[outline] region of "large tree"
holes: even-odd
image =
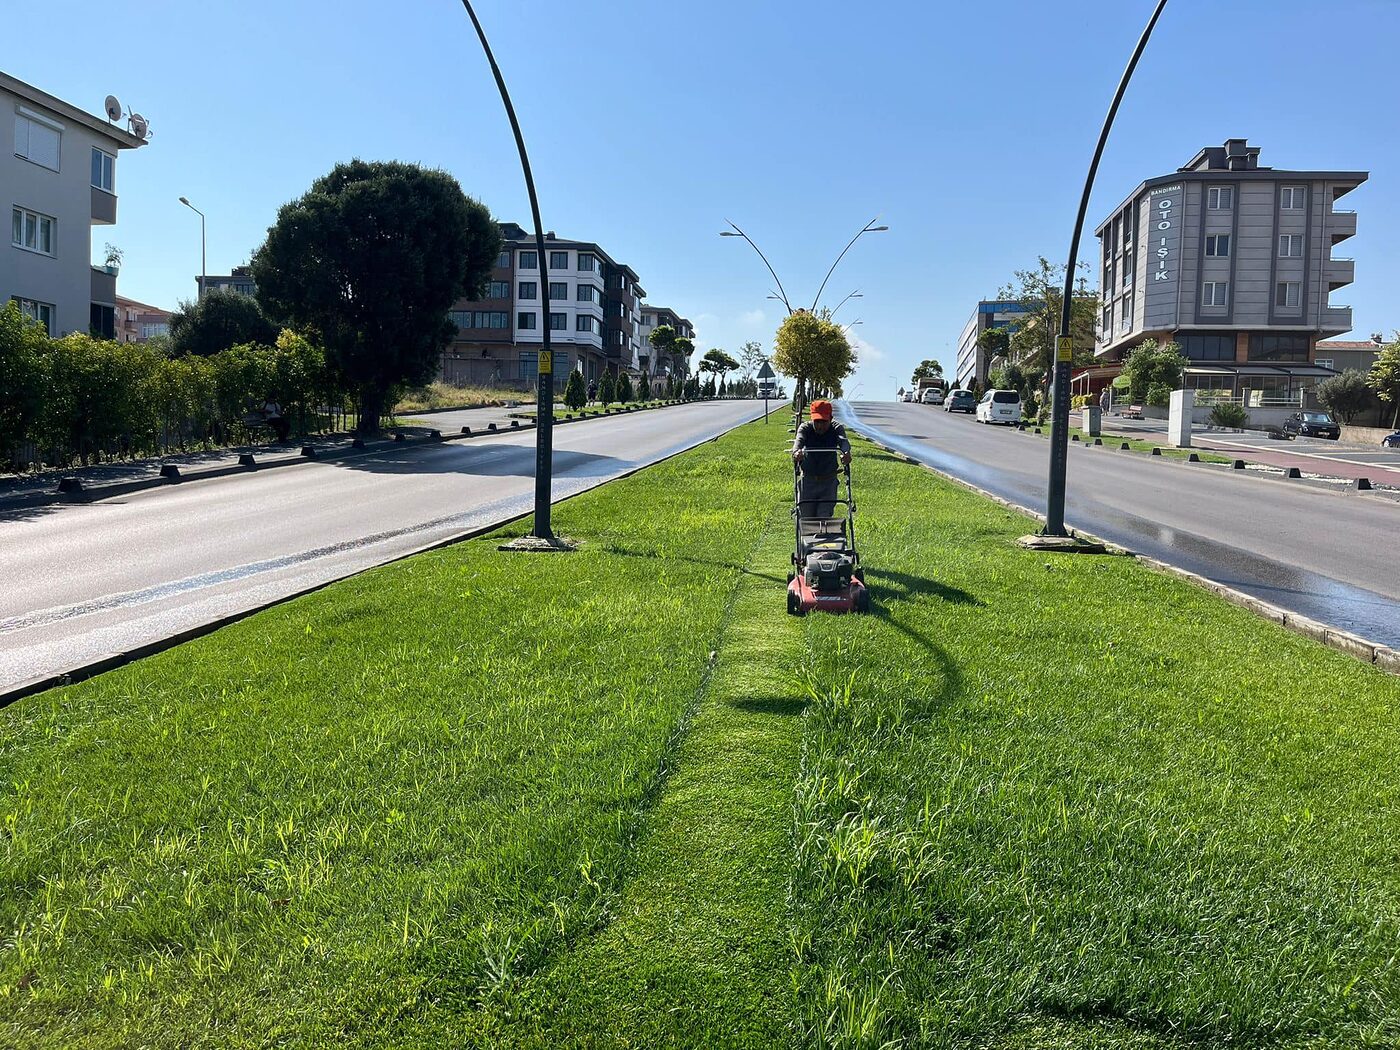
[[[1396,339],[1382,348],[1377,359],[1373,364],[1368,377],[1369,384],[1383,402],[1394,406],[1394,414],[1392,426],[1400,427],[1400,333],[1396,333]]]
[[[481,299],[502,242],[498,228],[485,206],[465,195],[451,174],[401,162],[354,162],[342,164],[314,183],[306,194],[283,207],[251,265],[261,302],[271,317],[307,331],[324,347],[332,365],[359,394],[362,432],[377,432],[390,390],[398,384],[428,382],[437,371],[441,352],[456,334],[447,313],[457,299]]]
[[[698,371],[709,373],[718,376],[721,383],[728,372],[735,370],[740,367],[740,362],[723,350],[718,348],[714,348],[707,352],[701,360]]]
[[[663,357],[666,359],[669,371],[676,371],[672,356],[675,350],[675,344],[678,337],[673,326],[663,324],[656,327],[648,335],[648,342],[653,351],[651,371],[656,373]]]
[[[279,328],[267,318],[254,298],[228,290],[211,290],[195,302],[182,302],[171,315],[169,343],[171,356],[195,355],[206,357],[225,351],[234,346],[250,344],[270,345],[277,339]]]
[[[1009,361],[1028,371],[1034,368],[1049,373],[1054,363],[1053,349],[1059,329],[1065,268],[1040,257],[1035,268],[1015,272],[1015,281],[999,290],[998,299],[1017,302],[1022,308],[1018,321],[1010,333],[1006,351]],[[1079,276],[1071,302],[1071,337],[1073,341],[1075,366],[1093,364],[1100,305],[1099,293],[1088,288],[1086,279]],[[1088,271],[1088,265],[1082,262],[1079,268]]]
[[[676,337],[671,344],[672,360],[678,362],[680,372],[685,375],[689,375],[691,371],[689,363],[689,356],[696,351],[693,341],[687,337]]]
[[[920,379],[929,378],[943,378],[943,366],[937,360],[929,359],[924,359],[913,369],[912,380],[916,385]]]
[[[833,322],[804,310],[798,310],[787,316],[777,331],[773,361],[775,368],[796,380],[798,402],[813,392],[840,396],[843,381],[854,370],[855,356],[842,328]]]
[[[740,367],[742,371],[742,376],[747,379],[753,377],[761,367],[766,359],[762,349],[762,344],[756,341],[748,341],[741,345],[739,355]]]
[[[984,353],[989,362],[1000,357],[1006,357],[1009,351],[1010,333],[1005,326],[985,329],[976,339],[976,344]]]
[[[1345,424],[1351,424],[1357,415],[1371,407],[1375,400],[1375,393],[1368,384],[1366,374],[1358,369],[1349,369],[1318,384],[1315,391],[1318,401]]]
[[[1177,344],[1172,341],[1160,346],[1154,339],[1147,339],[1132,350],[1124,360],[1123,375],[1127,377],[1130,399],[1137,404],[1145,403],[1160,407],[1168,404],[1170,392],[1180,387],[1184,370],[1189,363]]]

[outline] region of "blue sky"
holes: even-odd
[[[615,0],[602,4],[539,0],[477,0],[525,129],[547,229],[597,243],[639,272],[652,302],[673,306],[697,323],[703,348],[770,340],[781,315],[760,260],[740,241],[716,235],[732,218],[762,245],[794,300],[810,302],[827,267],[853,232],[877,213],[891,231],[862,238],[828,285],[825,302],[862,290],[837,319],[855,321],[863,361],[847,392],[884,396],[926,355],[952,369],[956,339],[972,308],[1040,254],[1063,259],[1089,153],[1120,70],[1152,7],[1150,0],[1007,0],[997,3],[801,0]],[[110,239],[125,251],[122,294],[167,306],[193,294],[199,265],[199,219],[176,202],[183,194],[207,212],[210,272],[226,272],[259,245],[278,207],[343,158],[402,159],[445,168],[500,218],[529,223],[527,202],[507,122],[469,23],[457,1],[212,0],[201,5],[165,0],[8,0],[6,20],[16,39],[47,39],[56,45],[7,53],[5,71],[96,113],[109,92],[148,117],[155,134],[147,147],[120,157],[118,226],[94,231],[94,254]],[[1345,202],[1359,212],[1359,235],[1338,250],[1357,259],[1355,286],[1335,298],[1353,305],[1356,337],[1400,326],[1392,289],[1400,285],[1399,142],[1392,42],[1400,37],[1400,5],[1386,0],[1171,0],[1125,99],[1098,177],[1090,228],[1143,178],[1176,169],[1204,145],[1247,136],[1270,166],[1371,170],[1371,179]]]

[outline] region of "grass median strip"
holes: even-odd
[[[589,542],[574,556],[502,556],[488,538],[371,572],[150,660],[0,711],[0,1043],[22,1046],[399,1045],[1115,1047],[1392,1045],[1400,1040],[1400,861],[1399,682],[1122,556],[1050,558],[1013,547],[1028,520],[862,443],[856,463],[862,546],[876,607],[872,616],[787,618],[782,609],[788,535],[780,430],[754,423],[680,458],[561,505],[555,523]]]

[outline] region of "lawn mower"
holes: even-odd
[[[801,468],[794,461],[794,492],[795,550],[792,558],[793,568],[788,577],[787,609],[789,614],[800,616],[814,610],[836,613],[868,612],[871,604],[855,542],[854,521],[856,506],[851,494],[851,475],[849,465],[844,465],[845,499],[832,500],[831,517],[818,517],[813,512],[819,508],[809,503],[805,508],[801,496]],[[834,450],[804,450],[804,457],[836,455]]]

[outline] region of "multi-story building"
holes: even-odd
[[[689,374],[689,360],[681,355],[670,355],[670,359],[652,361],[653,351],[648,338],[655,328],[668,324],[679,337],[695,340],[695,330],[692,323],[670,308],[643,303],[641,307],[641,319],[638,333],[640,348],[639,369],[663,382],[672,373],[683,377]]]
[[[1357,370],[1368,372],[1375,363],[1384,344],[1383,336],[1377,334],[1367,341],[1325,340],[1317,342],[1315,349],[1315,364],[1338,371]]]
[[[1015,329],[1022,315],[1038,308],[1038,304],[1000,300],[980,301],[960,335],[955,370],[955,386],[962,389],[982,388],[986,386],[990,363],[985,352],[978,344],[979,337],[989,329]]]
[[[169,335],[169,324],[171,313],[158,307],[140,302],[118,295],[116,299],[115,322],[115,338],[121,342],[144,342],[152,338]]]
[[[1250,404],[1300,404],[1304,391],[1334,371],[1317,363],[1317,340],[1347,332],[1352,326],[1351,308],[1332,302],[1331,295],[1353,281],[1354,261],[1333,255],[1334,247],[1356,233],[1356,213],[1336,208],[1337,201],[1369,178],[1365,171],[1277,170],[1258,165],[1259,150],[1242,139],[1230,139],[1221,147],[1205,147],[1179,171],[1145,180],[1100,224],[1103,311],[1097,353],[1101,364],[1086,391],[1110,381],[1124,355],[1147,338],[1176,342],[1190,361],[1185,386],[1245,398]]]
[[[256,295],[256,285],[248,265],[233,267],[229,275],[203,275],[195,277],[198,293],[201,297],[207,291],[227,291],[251,297]]]
[[[0,190],[11,209],[12,242],[9,251],[0,252],[0,302],[12,301],[54,335],[91,332],[110,339],[115,333],[116,267],[92,267],[91,226],[115,224],[117,212],[115,169],[119,151],[144,146],[144,139],[6,74],[0,72],[0,109],[12,123],[14,149],[0,150]]]
[[[636,354],[639,305],[643,294],[636,273],[615,261],[596,243],[559,238],[553,231],[546,234],[546,259],[540,260],[534,236],[515,223],[502,223],[503,248],[494,265],[485,299],[457,302],[450,314],[459,334],[442,355],[441,377],[448,383],[529,387],[536,381],[544,324],[549,324],[555,384],[563,386],[570,372],[578,369],[588,381],[598,381],[606,370],[616,372],[630,366]],[[548,280],[549,317],[542,318],[541,280]]]

